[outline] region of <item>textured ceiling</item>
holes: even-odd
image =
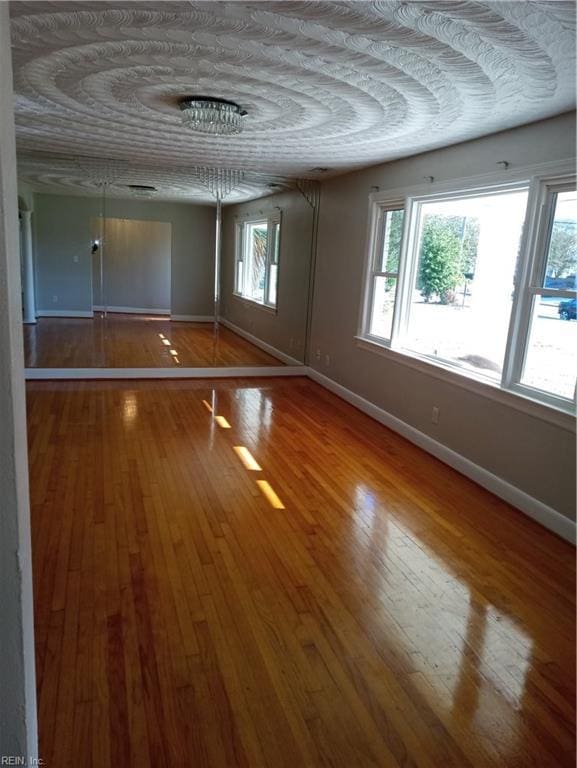
[[[200,204],[214,201],[213,194],[200,179],[202,169],[192,167],[154,166],[136,161],[125,162],[116,160],[100,161],[92,157],[58,155],[50,153],[36,153],[23,151],[18,153],[18,172],[20,179],[28,183],[34,191],[39,192],[86,196],[102,194],[102,184],[106,182],[106,196],[120,198],[133,197]],[[227,204],[263,197],[295,186],[294,181],[288,178],[265,175],[252,171],[243,173],[242,178],[228,191],[220,195]],[[151,195],[130,189],[128,185],[153,185],[157,191]]]
[[[330,175],[454,143],[566,111],[575,107],[575,4],[571,2],[472,2],[462,1],[286,2],[17,2],[11,4],[18,149],[23,157],[22,175],[39,187],[89,191],[92,182],[71,163],[64,169],[62,158],[76,155],[121,159],[129,164],[125,183],[151,183],[159,186],[159,194],[170,199],[204,199],[202,189],[179,170],[199,165],[249,169],[279,177],[314,177],[313,167],[328,167]],[[198,137],[181,124],[177,99],[195,92],[235,100],[247,110],[244,133],[237,137]],[[263,181],[237,193],[237,197],[257,196],[269,190]],[[49,157],[55,155],[61,159],[52,167]]]

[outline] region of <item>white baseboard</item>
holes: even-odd
[[[290,366],[303,366],[303,363],[292,357],[284,353],[250,333],[244,330],[223,317],[219,317],[219,322],[224,326],[269,354]],[[303,367],[303,375],[306,375]]]
[[[184,322],[211,323],[215,320],[214,316],[208,315],[209,316],[199,315],[175,314],[171,314],[170,318],[171,321]]]
[[[45,310],[41,309],[36,311],[37,317],[50,317],[73,318],[93,318],[93,311],[61,310]]]
[[[137,308],[133,307],[105,306],[96,305],[92,306],[94,311],[114,313],[129,314],[163,315],[170,315],[170,309]]]
[[[306,376],[306,369],[302,366],[282,366],[199,368],[176,367],[172,368],[84,368],[67,369],[61,368],[25,368],[25,380],[90,380],[113,379],[197,379],[261,377],[283,377]]]
[[[502,499],[514,506],[531,518],[562,538],[574,544],[576,540],[576,524],[565,516],[499,477],[413,427],[324,375],[309,367],[306,374],[313,380],[389,428],[396,432]]]

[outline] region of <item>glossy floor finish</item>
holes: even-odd
[[[246,366],[283,366],[280,361],[221,325],[216,334],[212,323],[175,322],[164,316],[134,315],[110,313],[106,316],[98,314],[93,318],[39,318],[36,325],[24,325],[25,367],[30,368],[88,368],[211,367]]]
[[[41,755],[47,766],[137,767],[324,766],[363,767],[574,766],[575,616],[573,548],[484,490],[305,378],[265,380],[29,383],[28,390],[39,707]]]

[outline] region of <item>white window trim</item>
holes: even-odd
[[[370,194],[367,239],[357,343],[361,348],[391,356],[396,361],[420,369],[444,379],[510,404],[516,401],[520,409],[575,430],[575,402],[549,394],[520,383],[520,375],[525,355],[532,297],[529,292],[542,271],[544,258],[543,217],[551,212],[543,209],[543,189],[548,195],[575,180],[575,162],[545,164],[426,185],[416,185]],[[521,247],[525,254],[518,277],[506,348],[504,368],[501,381],[497,382],[444,361],[411,352],[403,346],[408,320],[408,293],[413,282],[416,260],[412,258],[411,271],[406,268],[407,260],[414,252],[415,237],[419,231],[419,222],[413,214],[415,206],[423,202],[501,193],[529,186],[529,194]],[[390,341],[370,334],[369,329],[372,305],[373,264],[377,254],[380,222],[384,211],[404,207],[405,212],[396,296]],[[501,397],[495,398],[496,391]]]
[[[359,323],[359,334],[368,336],[377,340],[388,347],[391,340],[380,337],[372,336],[367,330],[370,324],[375,277],[379,274],[387,277],[388,273],[380,272],[374,269],[377,259],[382,247],[383,231],[382,221],[387,212],[405,208],[405,200],[402,196],[395,199],[387,199],[382,202],[376,200],[369,216],[369,226],[368,247],[363,276],[363,295]],[[398,290],[401,264],[399,259],[399,271],[397,275],[397,292]],[[404,229],[406,222],[406,213],[403,224],[403,235],[402,242],[404,239]],[[397,301],[395,301],[394,314],[396,311]]]
[[[274,209],[273,211],[256,213],[236,221],[235,226],[235,242],[234,265],[233,297],[247,305],[254,306],[273,314],[278,313],[281,256],[280,255],[282,225],[281,224],[281,209]],[[246,256],[245,252],[246,244],[246,225],[252,224],[266,221],[269,235],[267,239],[267,248],[265,268],[265,281],[262,302],[239,291],[237,283],[238,265],[239,261],[243,261],[243,280],[246,280]],[[279,225],[278,239],[279,243],[279,254],[277,262],[277,280],[276,303],[268,302],[270,274],[276,242],[275,225]],[[242,259],[238,257],[242,254]]]
[[[274,315],[278,315],[278,307],[262,303],[250,298],[246,297],[241,294],[235,292],[231,295],[233,299],[246,307],[251,307],[263,312]]]
[[[538,283],[543,283],[547,257],[546,245],[549,239],[552,222],[554,194],[571,188],[575,185],[567,182],[567,175],[555,176],[533,177],[527,211],[527,219],[529,223],[522,247],[526,248],[526,255],[519,277],[505,359],[509,364],[504,372],[503,386],[526,396],[535,397],[556,406],[560,399],[522,383],[523,370],[528,346],[517,342],[523,339],[529,340],[533,299],[535,295],[557,295],[563,298],[573,298],[576,292],[556,289],[548,289]]]
[[[384,357],[396,363],[413,369],[444,382],[503,404],[574,433],[576,432],[576,417],[568,411],[532,398],[527,394],[501,388],[500,384],[473,372],[464,374],[459,368],[433,361],[429,358],[405,351],[397,351],[367,337],[355,336],[355,343],[362,350]]]

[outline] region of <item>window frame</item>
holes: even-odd
[[[267,213],[258,213],[236,221],[235,228],[235,246],[233,296],[243,301],[276,313],[278,309],[280,267],[281,229],[281,210],[277,210]],[[262,302],[246,293],[246,284],[248,273],[246,268],[248,243],[247,233],[251,225],[267,222],[267,246],[265,260],[265,276]],[[276,302],[270,302],[271,267],[277,265],[276,278]],[[239,266],[241,262],[243,266],[242,286],[238,285]]]
[[[268,254],[267,263],[266,298],[266,305],[270,307],[276,307],[278,302],[278,292],[280,269],[280,213],[275,218],[273,215],[269,221],[269,226],[272,231],[272,238],[270,244],[270,254]],[[275,296],[275,302],[270,301],[270,291],[272,282],[271,277],[272,267],[276,265]]]
[[[533,178],[527,209],[527,219],[532,218],[527,236],[525,257],[522,261],[513,309],[513,313],[505,358],[508,363],[504,368],[502,386],[520,395],[571,411],[575,409],[577,386],[574,392],[573,409],[566,407],[571,401],[523,383],[522,379],[530,341],[532,314],[534,297],[540,295],[558,296],[562,298],[575,298],[577,291],[545,288],[544,283],[551,234],[555,211],[556,196],[558,192],[575,189],[577,182],[575,174],[571,180],[567,175]]]
[[[508,395],[568,414],[575,414],[575,397],[571,400],[533,388],[521,382],[529,341],[532,302],[534,295],[566,295],[571,298],[575,296],[575,292],[558,289],[550,289],[538,284],[546,268],[549,240],[557,192],[575,188],[576,180],[575,166],[564,162],[510,172],[435,184],[432,192],[431,184],[373,193],[369,197],[369,212],[367,242],[357,340],[361,348],[377,351],[413,366],[416,361],[448,374],[445,378],[461,377],[464,382],[476,382],[486,387],[488,392],[499,390]],[[467,370],[450,361],[412,351],[405,346],[409,319],[411,287],[414,283],[418,262],[417,244],[421,229],[422,203],[446,200],[470,198],[515,191],[528,188],[528,197],[520,247],[520,253],[501,379],[497,381],[477,372]],[[375,265],[379,255],[379,228],[384,212],[401,208],[405,210],[399,261],[399,269],[390,340],[386,340],[370,333]]]
[[[390,347],[394,331],[395,315],[397,311],[397,298],[394,304],[390,338],[379,336],[370,332],[376,277],[393,277],[397,279],[396,297],[398,293],[401,264],[402,248],[405,237],[406,211],[404,198],[399,198],[376,203],[375,214],[371,219],[370,244],[363,281],[364,291],[360,323],[361,331],[364,337],[371,339],[385,346]],[[383,225],[387,213],[397,210],[403,210],[404,212],[398,270],[397,273],[384,272],[376,268],[384,247],[384,241],[385,229]]]

